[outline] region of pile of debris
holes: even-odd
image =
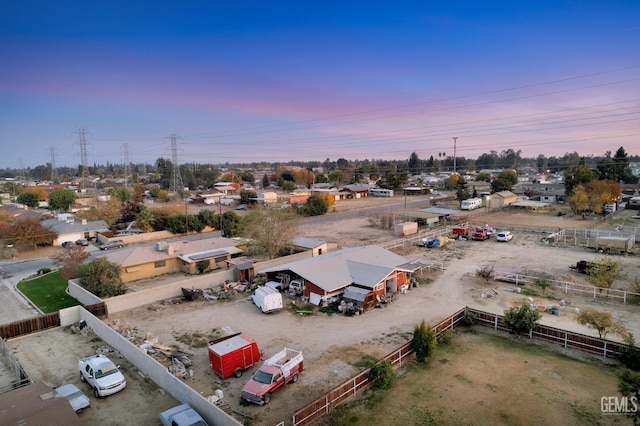
[[[142,351],[151,356],[157,361],[166,366],[169,372],[182,379],[185,379],[193,375],[193,371],[186,368],[192,365],[190,358],[194,354],[177,349],[159,343],[158,338],[148,334],[143,337],[141,337],[139,332],[127,324],[123,324],[117,319],[112,322],[111,327],[113,329],[133,344],[139,347]]]

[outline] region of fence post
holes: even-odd
[[[607,356],[607,342],[605,339],[604,344],[604,348],[603,353],[605,359]]]
[[[625,290],[623,293],[623,304],[626,304],[626,296],[627,292]]]
[[[568,340],[568,333],[569,332],[565,331],[564,346],[564,348],[567,348]]]
[[[498,325],[498,316],[494,314],[494,329],[498,330],[497,329]]]

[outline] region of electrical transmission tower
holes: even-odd
[[[172,161],[173,168],[172,169],[172,173],[170,185],[169,192],[175,192],[182,191],[184,187],[181,176],[178,161],[177,151],[178,151],[177,143],[176,141],[177,137],[175,134],[171,134],[170,137],[171,141]]]
[[[54,147],[50,147],[51,163],[51,179],[50,177],[51,182],[52,182],[56,183],[58,179],[57,169],[55,161],[55,154]]]
[[[129,177],[131,175],[131,171],[129,157],[128,143],[124,143],[123,145],[124,167],[124,181],[125,187],[128,187]]]
[[[88,182],[88,172],[87,149],[87,144],[85,134],[85,128],[79,128],[78,130],[80,150],[82,170],[81,179],[84,188]]]

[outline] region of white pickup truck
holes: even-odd
[[[102,354],[98,354],[79,360],[78,365],[81,381],[86,382],[93,388],[95,397],[97,398],[110,395],[118,392],[124,389],[126,385],[125,378],[116,365],[106,356]]]

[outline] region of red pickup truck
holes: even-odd
[[[252,377],[243,387],[241,391],[241,397],[245,400],[259,405],[268,404],[273,393],[288,383],[295,383],[298,379],[299,373],[303,372],[303,359],[302,352],[286,348],[270,358],[256,371]]]
[[[487,228],[485,228],[477,227],[473,233],[471,237],[472,240],[478,240],[483,241],[488,239],[489,238],[489,234]]]

